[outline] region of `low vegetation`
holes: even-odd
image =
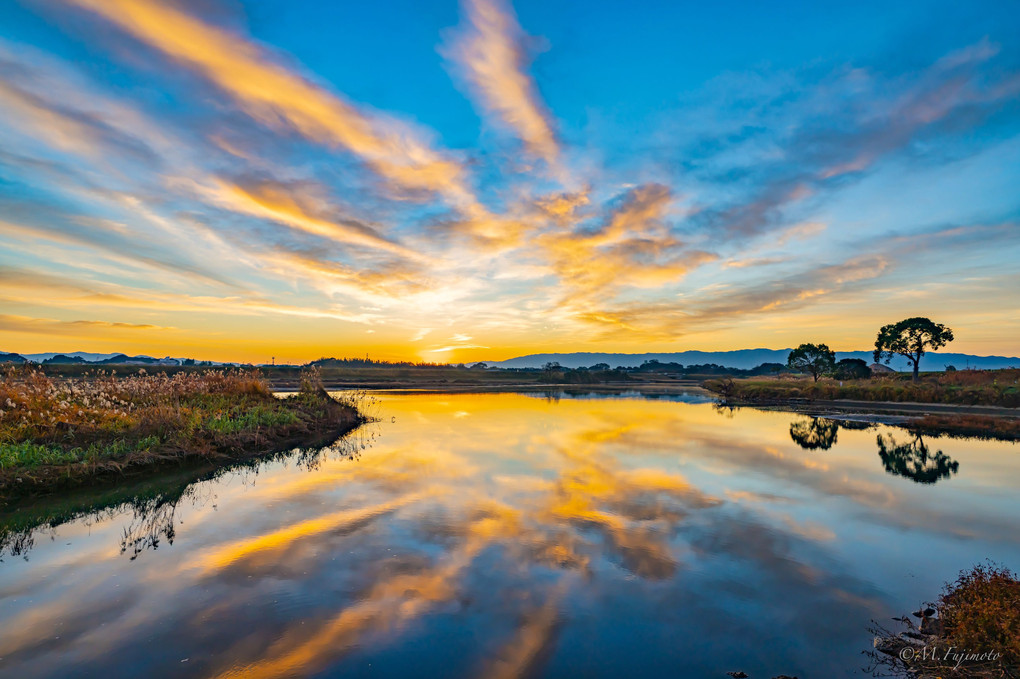
[[[257,367],[275,390],[297,389],[302,372],[309,367],[317,369],[324,383],[333,389],[394,388],[434,388],[438,389],[468,387],[497,388],[554,384],[605,384],[686,380],[700,380],[715,376],[747,377],[780,374],[788,369],[782,363],[763,363],[751,369],[741,369],[715,364],[682,364],[648,359],[638,366],[610,366],[603,362],[584,367],[571,368],[554,363],[537,368],[500,368],[482,363],[471,364],[440,364],[378,361],[369,359],[330,359],[315,360],[308,366],[276,365]],[[187,374],[200,373],[208,369],[195,364],[175,365],[110,364],[103,368],[117,370],[118,375],[129,376],[143,371],[147,374]],[[68,363],[50,363],[36,366],[43,374],[56,379],[82,378],[95,372],[96,364]]]
[[[1020,368],[987,371],[969,370],[921,374],[916,382],[908,375],[891,375],[858,380],[821,379],[816,382],[810,379],[790,376],[762,379],[716,379],[706,381],[703,386],[731,401],[754,403],[780,402],[795,399],[818,400],[848,400],[953,404],[1010,407],[1020,407]]]
[[[1004,567],[992,565],[979,565],[969,571],[962,572],[955,582],[946,585],[936,605],[943,625],[943,636],[959,648],[978,649],[982,647],[1002,653],[1003,663],[1015,669],[1020,669],[1020,580],[1015,573]]]
[[[923,434],[933,434],[937,435],[946,433],[961,437],[987,438],[1001,440],[1020,441],[1020,418],[1012,417],[998,417],[977,415],[957,414],[949,415],[929,414],[913,420],[906,427],[912,431]]]
[[[127,377],[99,371],[76,379],[52,379],[33,367],[8,368],[0,374],[0,496],[33,487],[70,484],[145,464],[189,457],[236,457],[288,447],[334,435],[359,423],[361,416],[353,406],[328,397],[316,372],[305,373],[299,393],[287,400],[275,397],[260,372],[235,370],[148,374],[142,369]]]
[[[888,658],[874,653],[876,665],[892,670],[895,675],[917,677],[971,678],[1020,677],[1020,579],[1008,568],[989,563],[962,572],[954,582],[946,584],[938,600],[912,614],[921,621],[919,628],[907,617],[895,618],[908,627],[907,631],[896,634],[880,626],[876,630],[875,647]]]

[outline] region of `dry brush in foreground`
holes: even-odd
[[[149,464],[192,457],[225,457],[234,459],[295,446],[321,443],[359,424],[363,417],[351,403],[342,403],[328,396],[314,372],[304,378],[300,393],[284,400],[273,395],[264,377],[256,371],[212,370],[200,373],[136,374],[126,378],[100,371],[78,379],[54,380],[33,368],[10,368],[0,374],[0,496],[36,488],[75,484]]]

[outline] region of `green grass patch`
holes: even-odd
[[[202,427],[211,432],[219,434],[233,434],[241,432],[292,425],[301,421],[298,415],[282,406],[278,407],[271,407],[267,405],[260,404],[249,408],[237,407],[231,409],[225,413],[218,413],[205,420]]]
[[[162,441],[156,436],[148,436],[133,441],[117,440],[104,443],[93,443],[86,447],[65,448],[54,444],[39,444],[30,442],[0,443],[0,470],[13,469],[33,469],[47,465],[62,465],[80,463],[93,463],[123,457],[131,453],[146,452],[157,448]]]
[[[73,451],[68,451],[53,444],[40,444],[24,441],[13,443],[0,443],[0,469],[27,468],[31,469],[43,465],[55,465],[72,463],[79,460],[77,456]]]

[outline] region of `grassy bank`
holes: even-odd
[[[925,374],[915,383],[908,374],[857,380],[820,379],[817,383],[809,378],[784,377],[743,379],[713,379],[702,383],[705,388],[719,395],[726,404],[797,408],[813,403],[820,407],[847,408],[837,403],[844,400],[856,408],[866,408],[855,401],[875,403],[877,408],[897,410],[887,404],[928,404],[952,411],[955,405],[958,412],[920,414],[904,426],[917,433],[1012,440],[1020,440],[1020,411],[967,412],[967,408],[976,406],[1005,409],[1020,408],[1019,369],[1007,369],[994,371],[961,371]],[[903,406],[905,410],[924,411],[918,406]]]
[[[1016,441],[1020,440],[1020,418],[960,414],[952,415],[929,414],[912,420],[905,426],[911,431],[922,434],[933,434],[937,435],[946,434],[959,437],[991,438],[995,439]]]
[[[785,376],[777,378],[721,379],[707,380],[704,387],[731,401],[754,403],[777,402],[795,399],[820,400],[853,400],[883,402],[906,402],[963,405],[975,405],[1020,408],[1020,369],[1005,369],[992,371],[965,370],[948,372],[923,374],[916,383],[907,375],[884,376],[867,379],[841,381],[833,379],[821,379],[815,382],[810,379]]]
[[[303,380],[299,394],[283,400],[273,395],[265,378],[257,371],[217,370],[150,375],[140,370],[128,377],[99,372],[77,378],[54,380],[36,369],[9,369],[0,377],[0,498],[30,490],[78,484],[156,463],[187,458],[237,458],[311,443],[335,436],[361,422],[361,416],[353,404],[337,402],[326,394],[315,374]]]

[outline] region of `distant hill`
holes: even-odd
[[[57,352],[26,354],[22,355],[31,362],[41,363],[56,356],[75,357],[80,358],[87,362],[95,362],[107,359],[118,355],[118,353],[94,353],[78,351],[72,352]]]
[[[43,360],[42,364],[46,365],[53,364],[83,364],[87,362],[83,358],[76,356],[69,356],[61,354],[56,355]]]
[[[698,364],[712,364],[744,370],[750,370],[764,363],[785,363],[791,349],[778,350],[760,348],[717,352],[692,351],[636,354],[618,353],[553,353],[528,355],[501,361],[484,361],[488,366],[496,368],[539,368],[552,361],[568,368],[587,367],[604,362],[611,367],[637,367],[650,360],[657,360],[663,363],[675,362],[686,366]],[[127,365],[182,365],[227,366],[240,364],[168,357],[158,358],[146,355],[133,356],[122,353],[94,353],[77,351],[75,352],[22,354],[0,352],[0,363],[20,363],[29,362],[54,364]],[[938,371],[950,364],[961,370],[965,368],[992,369],[1020,367],[1020,357],[980,356],[956,353],[928,353],[921,360],[921,370]],[[348,367],[392,364],[362,359],[320,359],[310,364],[326,366],[343,365]],[[872,351],[836,352],[837,359],[858,358],[872,364]],[[890,364],[893,369],[906,372],[911,368],[906,358],[896,358]]]
[[[27,361],[43,364],[80,364],[103,365],[235,365],[237,364],[205,361],[195,361],[191,359],[170,357],[158,358],[146,355],[131,356],[120,352],[108,353],[77,352],[53,352],[26,354],[8,354],[0,353],[0,362],[23,362]],[[4,356],[17,357],[5,359]]]
[[[142,355],[138,356],[130,356],[123,354],[117,354],[106,359],[93,362],[103,365],[117,365],[140,364],[145,365],[163,363],[176,365],[180,363],[177,359],[156,359],[152,357]],[[173,361],[173,363],[168,362]]]
[[[604,362],[613,367],[637,367],[649,360],[686,364],[716,364],[744,370],[753,368],[763,363],[785,363],[791,349],[772,350],[760,348],[718,352],[689,351],[670,353],[627,354],[623,353],[556,353],[528,355],[502,361],[485,361],[489,366],[504,368],[539,368],[552,361],[569,368],[586,367]],[[948,364],[960,369],[966,368],[991,369],[1020,367],[1020,357],[982,356],[954,353],[928,353],[921,359],[920,370],[925,371],[943,370]],[[870,364],[874,361],[870,350],[849,352],[836,352],[836,359],[859,358]],[[906,358],[897,357],[889,364],[893,369],[906,372],[911,368]]]

